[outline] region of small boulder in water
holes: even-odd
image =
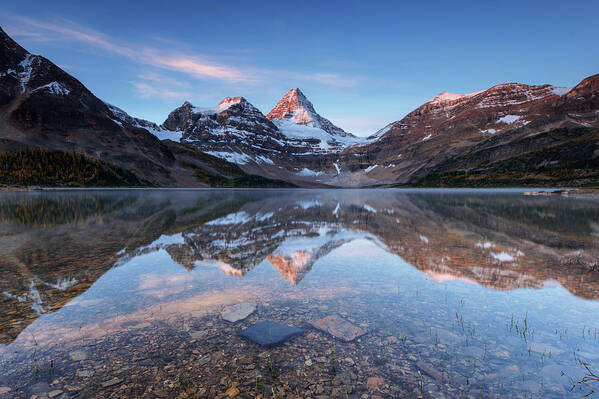
[[[364,335],[367,331],[355,325],[336,315],[332,315],[318,320],[311,320],[309,323],[315,328],[328,333],[337,338],[347,342],[351,341],[362,335]]]
[[[239,332],[238,334],[260,345],[267,347],[275,346],[284,342],[287,340],[303,333],[304,330],[274,322],[268,321],[263,321]]]
[[[240,303],[234,305],[228,306],[220,313],[223,319],[229,322],[236,322],[244,319],[254,312],[256,309],[256,305],[252,303]]]

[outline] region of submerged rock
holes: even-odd
[[[302,334],[304,330],[274,322],[268,321],[263,321],[239,332],[237,334],[263,346],[268,347],[280,344],[293,337]]]
[[[79,361],[86,360],[88,357],[88,353],[82,350],[76,350],[72,352],[71,351],[70,356],[73,361]]]
[[[240,303],[234,305],[228,306],[220,313],[223,319],[229,322],[236,322],[244,319],[254,312],[256,309],[256,304],[250,303]]]
[[[332,315],[318,320],[311,320],[309,323],[314,327],[320,330],[328,333],[337,338],[348,342],[353,340],[360,336],[365,334],[367,330],[361,328],[336,315]]]
[[[48,393],[48,397],[51,399],[56,397],[62,394],[64,392],[61,390],[53,390]]]
[[[116,377],[112,379],[101,383],[101,386],[104,388],[110,387],[117,384],[121,383],[123,381],[119,378]]]

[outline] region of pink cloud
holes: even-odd
[[[161,68],[180,72],[196,78],[204,79],[208,78],[238,82],[256,80],[247,73],[231,66],[210,62],[198,54],[177,52],[167,49],[144,47],[121,44],[103,33],[78,26],[68,21],[61,25],[43,22],[28,18],[19,17],[18,19],[27,27],[22,26],[14,30],[16,35],[26,36],[32,39],[39,38],[39,40],[66,40],[82,42],[112,53],[128,58],[136,62]]]
[[[165,52],[152,49],[145,49],[142,52],[147,63],[156,67],[173,70],[185,73],[196,78],[202,78],[207,77],[232,81],[247,81],[254,80],[237,69],[225,65],[209,64],[203,61],[200,57],[174,53],[168,54],[164,54]]]

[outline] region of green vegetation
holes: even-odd
[[[40,186],[73,187],[148,186],[148,182],[139,178],[134,174],[119,167],[102,161],[88,158],[82,154],[45,149],[28,149],[20,151],[0,153],[0,185],[9,186]]]

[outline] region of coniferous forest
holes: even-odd
[[[42,149],[27,149],[18,152],[0,153],[0,185],[9,186],[60,186],[64,187],[73,186],[79,187],[94,186],[145,186],[149,184],[130,172],[116,166],[97,160],[90,159],[79,153]]]

